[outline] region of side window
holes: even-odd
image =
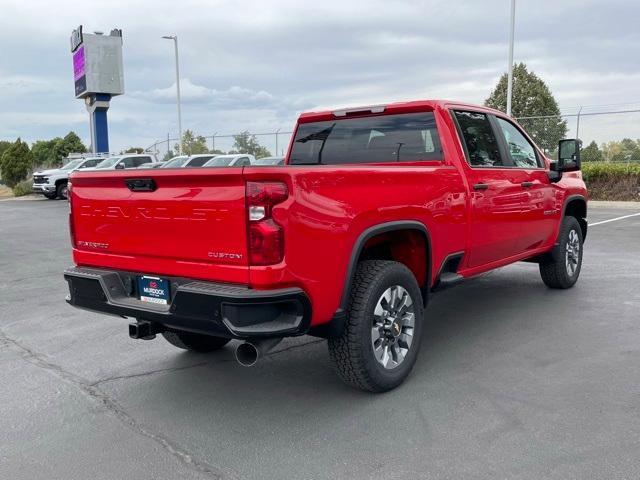
[[[251,164],[250,159],[247,157],[243,157],[242,160],[241,165],[244,166],[250,166]]]
[[[134,157],[126,157],[128,158],[124,158],[120,163],[124,165],[124,168],[133,168],[134,166]]]
[[[134,159],[134,165],[137,167],[151,162],[153,160],[149,157],[137,157],[135,158]]]
[[[499,147],[488,117],[485,113],[466,111],[454,111],[454,115],[457,121],[466,148],[466,152],[468,156],[467,160],[472,167],[487,167],[504,166],[500,153]]]
[[[214,157],[212,156],[207,156],[203,157],[199,157],[194,159],[190,162],[189,161],[188,167],[199,167],[203,166],[206,162],[212,158]]]
[[[495,117],[498,123],[504,136],[510,157],[515,167],[526,168],[536,168],[540,166],[537,157],[535,148],[518,129],[517,127],[510,122],[500,117]]]
[[[95,159],[91,160],[86,161],[82,167],[83,168],[92,168],[96,166],[101,160],[102,159]]]

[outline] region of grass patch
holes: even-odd
[[[586,162],[582,164],[582,173],[589,192],[589,198],[595,200],[640,201],[640,163],[617,163],[595,162]]]
[[[28,179],[19,183],[13,187],[13,193],[15,197],[27,195],[32,193],[32,179]]]

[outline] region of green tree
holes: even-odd
[[[55,163],[60,165],[66,157],[67,158],[70,153],[84,153],[88,150],[75,132],[71,131],[63,138],[58,140],[55,145],[54,149]]]
[[[55,149],[57,143],[62,141],[64,139],[57,137],[50,140],[39,140],[33,143],[31,149],[34,159],[34,166],[52,166],[58,164],[59,162],[56,156]]]
[[[3,154],[12,144],[12,142],[8,141],[0,141],[0,158],[1,158]]]
[[[628,138],[624,138],[620,143],[622,150],[624,161],[640,161],[640,148],[637,142],[633,140]]]
[[[196,136],[192,131],[188,129],[183,133],[182,142],[182,154],[187,155],[202,154],[209,153],[207,142],[205,137],[200,135]],[[179,150],[177,144],[175,150]]]
[[[587,162],[600,162],[604,160],[604,157],[602,152],[595,141],[592,141],[588,146],[582,149],[581,153],[581,157],[582,161]]]
[[[606,162],[619,161],[622,157],[622,149],[620,143],[615,141],[606,142],[602,143],[601,148],[602,153],[603,151],[603,157]]]
[[[176,156],[174,152],[175,151],[171,149],[167,151],[167,152],[162,159],[162,161],[167,161]]]
[[[561,118],[558,105],[548,86],[536,75],[528,70],[524,63],[514,64],[513,75],[512,116],[517,119],[527,117],[549,116],[551,118],[541,118],[519,121],[540,147],[548,151],[554,151],[557,147],[558,141],[566,136],[567,128],[566,121]],[[507,76],[505,72],[501,77],[493,91],[485,101],[485,105],[506,112],[507,94]]]
[[[257,158],[272,156],[269,150],[259,144],[256,135],[252,135],[247,130],[237,135],[234,135],[234,144],[232,153],[241,153],[254,155]]]
[[[20,181],[25,180],[30,172],[33,165],[33,156],[27,143],[18,138],[12,145],[7,148],[0,159],[0,170],[3,181],[7,186],[12,188],[16,186]]]

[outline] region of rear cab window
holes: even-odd
[[[321,165],[408,162],[442,160],[443,155],[435,119],[433,112],[370,116],[353,118],[344,118],[326,121],[299,124],[292,144],[289,165]]]

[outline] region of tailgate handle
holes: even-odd
[[[134,192],[151,192],[156,190],[156,185],[153,179],[128,179],[124,182],[130,190]]]

